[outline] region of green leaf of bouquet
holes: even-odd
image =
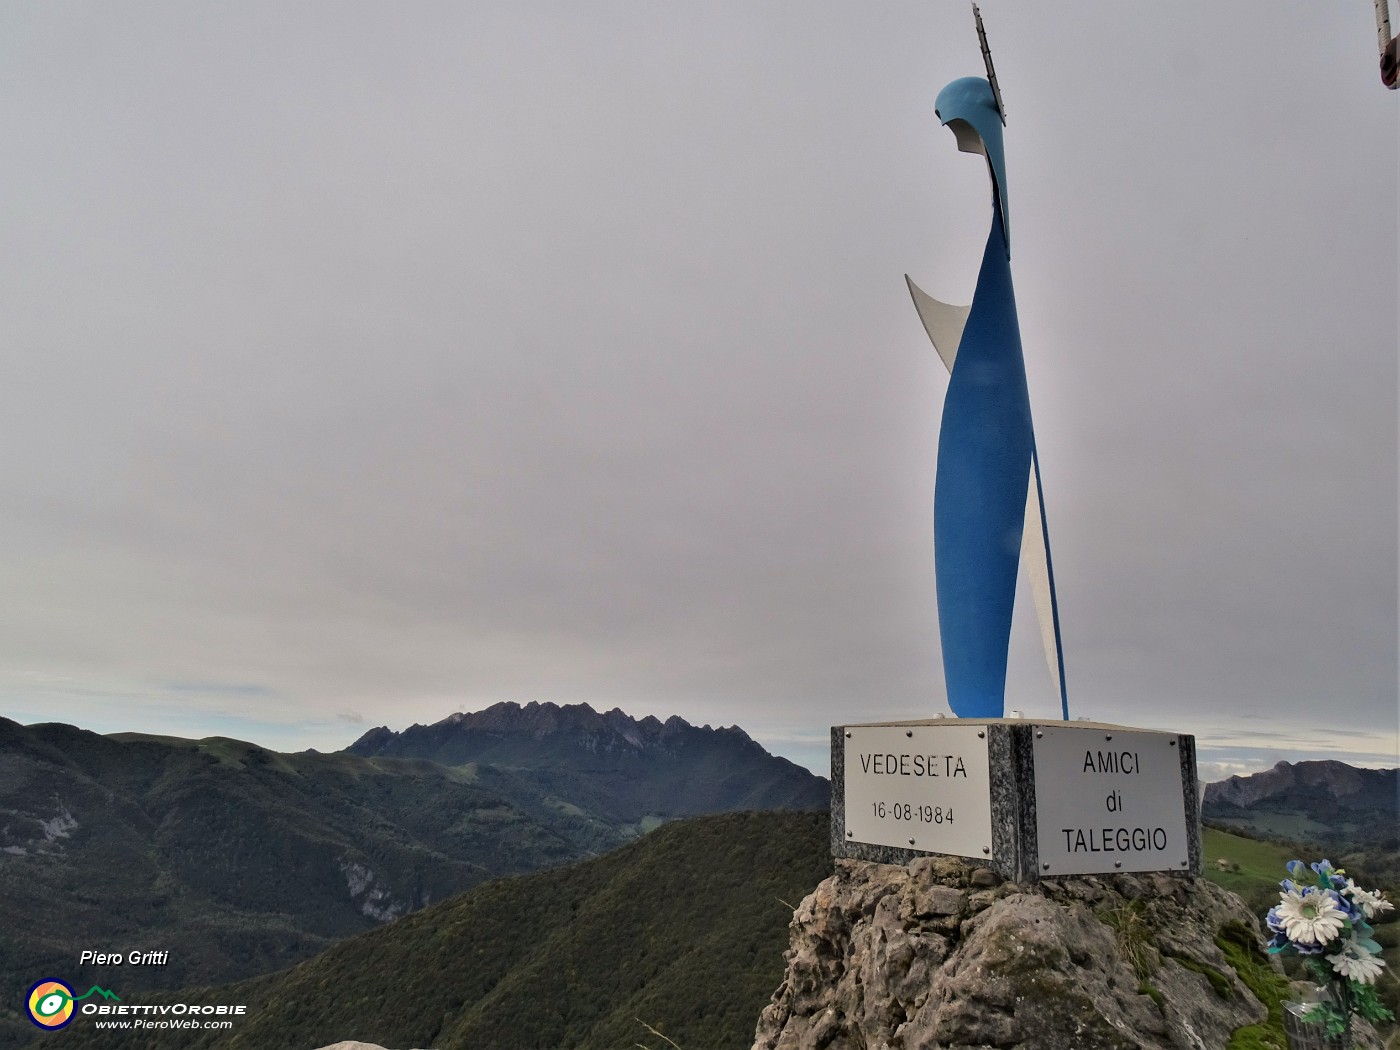
[[[1329,1014],[1331,1010],[1327,1004],[1315,1004],[1302,1014],[1302,1019],[1306,1022],[1320,1024],[1325,1023],[1330,1020]]]
[[[1356,1012],[1369,1021],[1384,1021],[1393,1020],[1393,1013],[1373,997],[1358,1003]]]
[[[1380,1001],[1374,986],[1360,984],[1352,980],[1352,997],[1358,1004],[1370,1004],[1379,1005]]]

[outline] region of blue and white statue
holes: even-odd
[[[949,83],[936,98],[936,115],[954,133],[960,150],[986,156],[992,187],[991,226],[970,308],[935,301],[906,278],[922,322],[951,375],[942,413],[935,488],[934,525],[936,586],[947,697],[954,714],[966,718],[1003,717],[1009,639],[1019,560],[1025,564],[1037,610],[1048,664],[1059,693],[1064,718],[1068,718],[1061,643],[1043,499],[1010,266],[1009,205],[1002,132],[1004,116],[979,17],[978,22],[989,78],[966,77]]]

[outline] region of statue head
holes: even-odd
[[[995,205],[1000,212],[1009,256],[1009,206],[1006,181],[1001,117],[991,85],[985,78],[966,77],[951,82],[940,91],[935,102],[935,111],[941,122],[952,130],[961,151],[981,154],[986,157],[992,182]]]

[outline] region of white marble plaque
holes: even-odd
[[[989,855],[992,844],[989,764],[985,726],[893,726],[844,726],[844,798],[847,841],[979,858]]]
[[[1180,759],[1176,734],[1044,726],[1036,726],[1033,744],[1037,840],[1041,876],[1180,870],[1189,869],[1189,853]]]

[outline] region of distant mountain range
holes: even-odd
[[[1339,761],[1304,761],[1296,764],[1282,761],[1269,770],[1245,777],[1235,776],[1207,786],[1203,802],[1203,819],[1263,835],[1334,848],[1378,847],[1393,850],[1400,847],[1400,769],[1361,769]]]
[[[674,715],[664,722],[649,716],[637,721],[616,708],[602,714],[585,704],[573,705],[500,703],[480,712],[455,714],[432,725],[415,725],[398,734],[383,726],[369,731],[346,750],[362,757],[417,758],[452,767],[484,763],[506,770],[548,795],[561,798],[620,824],[738,810],[815,810],[829,807],[829,784],[804,768],[770,754],[736,726],[724,728],[697,727]]]
[[[0,1040],[30,1027],[18,1010],[24,989],[44,974],[66,974],[79,981],[118,980],[129,988],[219,983],[288,966],[339,940],[497,877],[554,866],[613,849],[667,820],[706,811],[826,808],[827,781],[765,751],[738,729],[697,728],[680,719],[634,721],[619,711],[601,715],[588,708],[501,704],[487,711],[405,731],[373,730],[345,752],[284,754],[226,738],[195,740],[127,734],[105,736],[58,723],[26,727],[0,717]],[[83,948],[169,950],[168,965],[105,971],[76,964]]]

